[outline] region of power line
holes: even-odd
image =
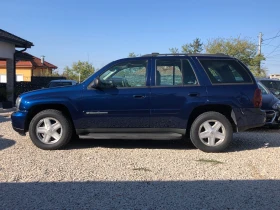
[[[266,44],[262,44],[262,46],[266,46],[277,47],[274,45]],[[257,44],[256,46],[258,46]]]
[[[278,37],[280,37],[280,35],[277,35],[280,33],[280,29],[275,36],[267,39],[261,40],[264,41],[265,41],[277,38]],[[269,44],[271,41],[268,43]]]
[[[280,44],[276,46],[267,56],[271,55],[271,54],[277,50],[280,46]]]

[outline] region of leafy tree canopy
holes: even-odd
[[[87,78],[96,71],[95,70],[95,69],[91,63],[83,61],[77,61],[79,62],[74,62],[71,67],[66,66],[64,69],[63,76],[67,77],[67,79],[69,79],[79,81],[79,73],[80,75],[80,82],[84,81]]]
[[[194,53],[201,53],[203,50],[203,44],[199,38],[196,38],[196,39],[192,41],[194,42],[188,43],[186,44],[181,47],[182,48],[181,53],[193,54]],[[169,51],[173,54],[179,54],[179,49],[177,48],[170,48]]]
[[[236,58],[240,60],[246,65],[248,66],[255,76],[264,76],[266,75],[266,71],[260,66],[261,61],[265,60],[265,58],[262,54],[258,56],[258,51],[257,46],[255,43],[248,39],[243,39],[239,37],[235,38],[228,38],[230,39],[219,38],[208,40],[207,44],[205,46],[206,53],[209,53],[213,54],[218,53],[223,53]]]

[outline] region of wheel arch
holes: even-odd
[[[24,130],[27,132],[29,130],[29,126],[31,121],[35,115],[42,111],[49,109],[52,109],[57,110],[62,112],[64,116],[66,116],[70,121],[72,125],[73,126],[74,126],[72,117],[69,110],[66,105],[62,104],[39,104],[34,106],[29,109],[27,117],[25,123]]]
[[[204,105],[194,108],[189,116],[187,124],[186,135],[189,135],[191,126],[195,119],[201,114],[205,112],[213,111],[216,112],[223,114],[230,122],[232,126],[234,132],[238,131],[237,130],[236,121],[235,115],[231,106],[230,105],[218,104],[207,104],[209,105]]]

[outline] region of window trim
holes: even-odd
[[[224,59],[210,58],[212,59],[206,58],[197,58],[197,60],[201,66],[204,71],[204,72],[207,76],[210,82],[213,86],[226,85],[250,85],[255,84],[253,79],[251,75],[247,72],[251,70],[247,70],[242,64],[240,64],[238,60],[234,59]],[[251,79],[251,82],[249,83],[250,82],[234,83],[213,83],[204,67],[200,61],[202,60],[211,60],[228,61],[234,61],[238,63],[246,72]]]
[[[196,73],[191,62],[190,63],[190,59],[186,58],[175,58],[170,57],[166,58],[162,58],[154,59],[155,63],[154,61],[154,70],[153,72],[155,76],[154,77],[154,86],[150,86],[153,87],[166,87],[164,88],[169,87],[189,87],[200,86],[200,84]],[[174,59],[176,60],[180,60],[181,69],[183,65],[183,60],[185,60],[189,63],[194,74],[197,82],[199,84],[189,85],[184,84],[183,70],[181,74],[182,81],[182,85],[156,85],[156,78],[157,62],[159,60],[165,60],[163,59],[170,60]]]

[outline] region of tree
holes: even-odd
[[[265,76],[266,74],[266,70],[260,66],[261,62],[261,61],[265,60],[265,58],[262,54],[258,55],[257,45],[255,43],[248,39],[243,39],[239,37],[235,38],[228,38],[230,39],[219,38],[208,40],[208,42],[205,46],[205,49],[207,53],[215,54],[216,53],[223,53],[230,56],[234,57],[240,60],[246,65],[247,65],[255,76]]]
[[[192,43],[186,44],[182,46],[182,53],[192,53],[190,54],[197,53],[201,53],[203,50],[203,44],[199,38],[196,38]]]
[[[196,38],[192,43],[188,43],[182,46],[182,48],[181,52],[184,53],[194,54],[195,53],[201,53],[203,50],[203,44],[199,38]],[[173,54],[179,54],[179,49],[177,48],[169,48],[169,51]]]
[[[128,56],[129,57],[138,57],[142,55],[139,54],[135,54],[134,52],[130,52]]]
[[[81,82],[85,80],[88,77],[95,72],[93,65],[88,62],[80,61],[76,62],[74,62],[71,67],[66,66],[64,69],[63,76],[67,77],[67,79],[70,79],[75,80]],[[79,74],[80,76],[80,81],[79,78]]]
[[[177,48],[169,48],[169,51],[173,54],[179,54],[179,49]]]

